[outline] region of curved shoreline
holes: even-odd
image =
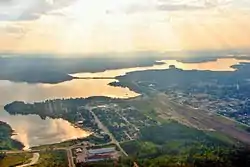
[[[0,128],[3,128],[2,134],[3,133],[5,132],[6,133],[2,135],[4,135],[3,138],[4,136],[5,140],[9,140],[8,141],[10,145],[11,146],[0,145],[0,147],[5,148],[5,147],[10,150],[16,149],[20,150],[24,148],[25,147],[23,143],[13,138],[13,137],[15,134],[15,132],[8,123],[1,121],[0,122]],[[2,149],[2,150],[6,150],[7,149]],[[1,148],[0,150],[1,151]]]
[[[93,78],[95,78],[103,75],[104,79],[106,76],[116,77],[114,78],[119,79],[119,77],[125,75],[129,73],[140,71],[151,70],[166,70],[171,65],[171,62],[176,63],[176,62],[181,64],[178,65],[182,65],[184,64],[177,61],[173,61],[173,60],[168,63],[166,62],[168,61],[159,61],[165,63],[160,63],[153,66],[145,67],[140,67],[124,69],[108,70],[103,72],[97,73],[80,73],[87,76],[89,75]],[[189,63],[185,64],[188,66],[183,66],[184,68],[184,70],[196,67],[198,68],[198,67],[202,68],[202,67],[201,64],[205,64],[205,66],[203,68],[208,68],[206,65],[208,63],[221,63],[220,60],[224,61],[222,60],[231,60],[233,61],[228,64],[226,64],[225,69],[221,67],[218,71],[224,70],[226,69],[227,70],[232,71],[232,64],[237,64],[240,62],[249,61],[250,63],[250,60],[240,60],[233,58],[227,59],[229,58],[224,58],[222,59],[216,59],[216,61],[209,61],[204,63],[199,63],[195,64],[193,63]],[[121,85],[113,85],[115,84],[111,82],[107,84],[111,87],[115,87],[118,86],[117,89],[125,89],[121,87],[120,86]],[[141,95],[135,92],[139,92],[131,89],[130,89],[127,86],[126,89],[129,89],[130,92],[127,93],[135,93],[132,95]],[[94,97],[90,95],[90,96],[82,94],[79,94],[81,98],[82,97]],[[137,96],[132,96],[129,94],[127,95],[125,95],[125,97],[130,98],[136,97]],[[56,99],[51,96],[44,99],[44,100],[49,99]],[[49,87],[52,85],[41,85],[45,87]],[[124,97],[123,96],[119,96],[119,94],[115,97],[120,98]],[[105,94],[104,96],[110,97],[110,94]],[[62,94],[61,98],[66,98],[62,96],[65,94]],[[82,79],[82,81],[87,82],[86,80]],[[70,85],[70,84],[66,86],[73,86],[75,85]],[[58,85],[53,85],[53,87],[56,87]],[[71,89],[73,88],[69,87],[69,90],[73,90]],[[194,66],[198,64],[199,66]],[[72,98],[75,98],[73,95]],[[92,80],[95,82],[97,81]],[[109,79],[106,80],[109,81]],[[115,95],[116,94],[112,95],[115,96]],[[200,69],[203,70],[205,69]]]
[[[11,139],[18,142],[22,144],[22,148],[17,148],[20,150],[25,150],[30,148],[30,147],[43,145],[48,144],[58,143],[62,141],[66,141],[71,140],[77,138],[83,138],[87,136],[88,136],[88,132],[85,131],[81,129],[75,127],[71,125],[71,123],[65,120],[61,119],[56,119],[48,118],[44,120],[43,121],[39,115],[12,115],[7,112],[6,110],[0,111],[1,112],[5,112],[5,115],[9,115],[7,119],[6,116],[2,115],[5,119],[6,121],[9,120],[9,124],[15,131],[15,133],[10,135]],[[45,131],[43,129],[49,129]]]

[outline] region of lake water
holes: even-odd
[[[112,70],[107,70],[103,72],[93,73],[80,73],[72,74],[72,76],[77,77],[114,77],[124,75],[127,73],[135,71],[155,70],[168,69],[170,65],[175,65],[176,68],[179,68],[185,70],[201,70],[220,71],[232,71],[236,70],[230,66],[245,62],[250,62],[250,60],[240,60],[233,58],[221,58],[214,61],[203,62],[197,63],[184,63],[174,60],[167,60],[157,61],[162,63],[164,64],[160,64],[147,67],[141,67],[131,68]]]
[[[76,79],[74,80],[56,84],[38,84],[16,83],[8,81],[0,81],[0,120],[9,123],[17,134],[15,138],[24,143],[26,147],[46,144],[58,142],[79,137],[84,137],[90,134],[89,133],[74,127],[67,121],[60,119],[49,119],[43,120],[38,116],[32,115],[24,116],[18,115],[13,117],[3,110],[4,105],[13,101],[18,100],[29,102],[40,101],[48,99],[78,97],[103,96],[122,98],[127,98],[140,95],[126,88],[109,86],[108,84],[117,80],[114,79],[104,79],[100,80],[88,79]],[[178,68],[186,70],[196,69],[199,70],[224,71],[232,71],[236,70],[230,67],[233,65],[238,64],[241,62],[250,62],[249,60],[239,60],[232,58],[225,58],[214,61],[198,63],[183,63],[173,60],[159,61],[165,63],[147,67],[140,67],[123,69],[111,70],[95,73],[84,73],[72,74],[72,76],[83,77],[114,77],[124,75],[129,72],[158,69],[168,69],[170,65],[174,65]]]
[[[37,146],[43,144],[50,144],[59,142],[72,139],[81,138],[88,136],[90,133],[74,127],[68,122],[62,119],[53,119],[47,118],[43,121],[39,116],[35,115],[31,115],[27,116],[23,115],[11,115],[4,111],[3,106],[0,106],[0,117],[1,121],[7,122],[14,129],[16,133],[19,133],[16,135],[12,136],[12,138],[22,142],[25,146],[24,150],[30,148],[28,147]]]

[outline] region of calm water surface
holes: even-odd
[[[7,122],[14,129],[17,134],[11,137],[13,138],[20,141],[25,145],[25,149],[28,149],[29,147],[36,146],[43,144],[50,144],[72,139],[80,138],[88,136],[90,133],[74,127],[68,122],[62,119],[53,119],[47,118],[43,121],[39,116],[35,115],[23,116],[25,115],[10,115],[6,112],[4,111],[3,106],[0,106],[0,115],[1,121]]]
[[[220,71],[232,71],[236,70],[230,66],[245,62],[250,62],[250,60],[238,60],[234,58],[223,58],[213,61],[204,62],[198,63],[184,63],[174,60],[167,60],[157,61],[165,64],[157,65],[155,65],[147,67],[142,67],[130,68],[114,70],[107,70],[103,72],[93,73],[80,73],[72,74],[72,76],[79,77],[114,77],[124,75],[127,73],[135,71],[155,70],[168,69],[170,65],[175,65],[176,68],[179,68],[185,70],[201,70]]]
[[[72,127],[69,122],[61,119],[49,119],[43,120],[38,116],[31,115],[25,116],[17,115],[19,116],[12,116],[3,110],[3,106],[6,104],[16,100],[20,100],[28,102],[41,101],[48,99],[60,98],[100,96],[105,96],[121,98],[126,98],[138,96],[138,94],[128,89],[129,88],[113,87],[107,84],[116,80],[112,79],[95,80],[91,79],[86,80],[82,79],[77,79],[57,84],[38,84],[16,83],[8,81],[0,81],[0,120],[8,123],[15,130],[17,134],[15,138],[24,143],[26,147],[46,144],[58,142],[79,137],[84,137],[90,134],[89,133],[77,128]],[[124,75],[129,72],[136,71],[140,71],[158,69],[168,69],[170,65],[174,65],[178,68],[186,70],[196,69],[199,70],[224,71],[232,71],[236,70],[230,67],[233,65],[238,64],[241,62],[250,62],[249,60],[239,60],[232,58],[225,58],[214,61],[199,63],[183,63],[173,60],[160,61],[166,64],[156,65],[148,67],[140,67],[123,69],[111,70],[95,73],[84,73],[72,74],[72,76],[83,77],[114,77]]]

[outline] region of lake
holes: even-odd
[[[42,120],[39,116],[31,115],[26,116],[22,115],[17,115],[13,116],[4,111],[3,106],[8,103],[18,100],[27,102],[42,101],[47,99],[64,98],[69,98],[97,96],[104,96],[120,98],[124,98],[135,97],[140,95],[126,88],[109,86],[108,84],[117,80],[113,79],[75,79],[73,80],[55,84],[39,84],[17,83],[9,81],[0,81],[0,120],[6,122],[14,129],[17,134],[13,137],[25,144],[26,148],[33,146],[55,143],[71,139],[88,136],[89,132],[74,127],[67,121],[60,119],[50,119]],[[109,70],[103,72],[93,73],[83,73],[71,74],[72,76],[79,77],[114,77],[124,75],[129,72],[159,69],[168,69],[170,65],[174,65],[178,68],[185,70],[190,70],[194,69],[199,70],[224,71],[232,71],[236,70],[230,67],[233,65],[238,64],[241,62],[250,62],[249,60],[239,60],[232,58],[223,58],[214,61],[195,63],[184,63],[173,60],[166,60],[158,61],[165,64],[159,64],[148,67],[140,67],[123,69]]]
[[[25,147],[24,149],[28,149],[29,147],[42,145],[56,143],[72,139],[81,138],[88,136],[90,133],[83,130],[79,128],[76,128],[69,123],[69,122],[62,119],[53,119],[47,118],[43,121],[39,116],[35,115],[11,115],[4,111],[3,106],[0,106],[0,117],[1,121],[7,122],[14,129],[17,134],[11,137],[23,143]]]

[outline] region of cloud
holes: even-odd
[[[18,38],[16,39],[20,38],[19,39],[25,36],[30,30],[29,28],[22,25],[16,24],[8,24],[4,25],[1,25],[0,28],[0,34],[3,34],[11,36],[14,38]]]
[[[42,15],[57,9],[72,5],[77,1],[82,2],[78,4],[85,5],[80,7],[89,6],[93,7],[92,4],[94,4],[96,9],[104,8],[108,6],[112,8],[111,10],[117,10],[120,12],[132,13],[139,12],[145,12],[154,10],[164,11],[191,10],[204,9],[218,6],[222,5],[231,0],[108,0],[96,1],[96,3],[93,3],[94,0],[0,0],[0,21],[8,21],[27,20],[31,20],[38,19]],[[120,4],[122,6],[117,6],[116,4]],[[104,5],[103,7],[99,5]]]
[[[66,6],[73,2],[75,0],[0,0],[0,21],[8,21],[27,20],[32,20],[37,19],[43,14],[45,14],[50,11]]]
[[[250,46],[249,39],[250,35],[249,31],[250,25],[249,21],[250,15],[250,11],[244,9],[250,6],[248,0],[74,0],[16,0],[0,1],[0,15],[2,15],[2,20],[23,20],[21,21],[0,21],[0,42],[0,51],[4,52],[23,53],[29,52],[38,53],[81,53],[104,52],[145,51],[187,50],[216,49],[249,48]],[[36,19],[38,20],[22,21],[26,19]]]
[[[208,9],[212,8],[229,4],[232,0],[130,0],[126,7],[123,8],[127,14],[134,13],[142,12],[157,11],[184,11],[201,10]]]
[[[63,8],[68,6],[72,6],[82,11],[86,10],[92,13],[95,12],[99,12],[103,10],[109,14],[118,13],[122,13],[131,14],[140,12],[141,13],[146,13],[150,11],[184,11],[201,10],[226,5],[232,2],[236,3],[236,0],[4,0],[0,0],[0,21],[4,21],[33,20],[40,18],[42,14],[57,15],[63,15],[63,13],[52,12],[57,11]],[[245,0],[237,0],[237,1],[247,1]]]
[[[10,34],[23,33],[24,31],[23,27],[22,26],[14,25],[9,26],[11,25],[7,25],[3,27],[0,27],[2,29],[0,29],[3,33],[3,31],[6,33]]]

